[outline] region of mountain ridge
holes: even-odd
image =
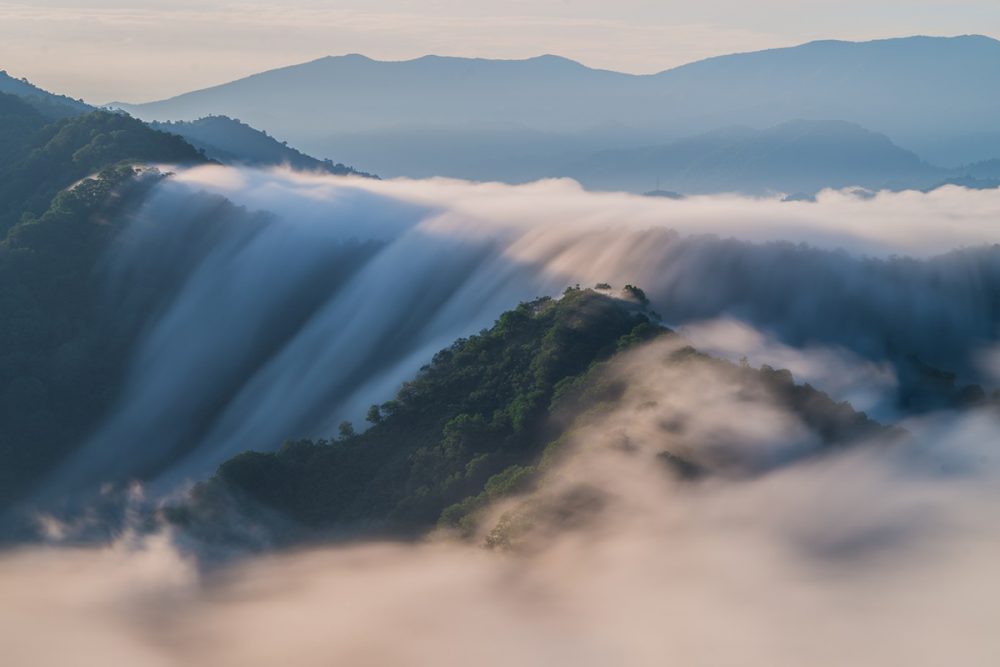
[[[959,41],[969,43],[988,44],[992,47],[1000,46],[1000,40],[986,35],[978,34],[964,34],[949,36],[915,35],[864,40],[818,39],[794,45],[716,55],[696,60],[647,75],[636,76],[659,76],[705,63],[712,62],[733,57],[794,51],[808,50],[833,47],[840,48],[864,45],[874,48],[902,43],[939,43],[945,41]]]
[[[411,58],[397,59],[381,59],[354,52],[336,55],[330,54],[298,63],[276,67],[190,91],[145,102],[134,103],[118,100],[105,103],[100,106],[124,107],[138,107],[165,102],[264,76],[322,63],[339,62],[359,62],[367,64],[402,65],[433,61],[449,61],[463,63],[500,63],[505,64],[556,61],[594,72],[604,72],[637,79],[658,77],[690,68],[731,58],[811,49],[826,46],[877,45],[906,42],[951,40],[984,43],[1000,48],[1000,40],[981,34],[965,34],[950,36],[917,35],[866,40],[848,40],[826,39],[814,40],[795,45],[721,54],[695,60],[690,62],[649,73],[639,74],[606,68],[594,67],[569,57],[551,53],[547,53],[519,58],[494,58],[463,56],[453,56],[430,53]]]
[[[191,122],[181,123],[145,123],[152,129],[167,132],[180,137],[211,159],[227,164],[258,166],[288,166],[299,169],[325,172],[336,175],[353,175],[368,177],[374,176],[328,159],[320,160],[299,151],[255,128],[225,116],[208,116]],[[29,139],[32,132],[39,130],[49,121],[54,121],[95,112],[107,113],[109,109],[99,109],[79,100],[47,91],[23,79],[17,79],[0,70],[0,115],[5,123],[13,123],[23,129],[20,133],[7,130],[0,139],[0,149],[13,150]],[[26,105],[36,113],[34,120],[18,104]],[[112,113],[131,115],[120,110],[110,109]]]
[[[0,70],[0,92],[17,96],[25,100],[45,116],[53,119],[57,119],[88,112],[96,109],[82,100],[77,100],[70,97],[49,92],[33,84],[25,78],[16,78],[12,76],[5,70]]]
[[[191,120],[214,113],[239,118],[312,154],[333,155],[386,177],[444,175],[483,180],[524,180],[522,165],[550,164],[605,149],[656,145],[735,124],[764,128],[795,119],[835,119],[855,123],[882,134],[934,164],[954,167],[1000,156],[1000,132],[994,124],[1000,99],[1000,42],[987,36],[908,37],[858,42],[823,40],[796,46],[718,56],[643,76],[593,68],[570,59],[551,55],[509,60],[431,56],[399,61],[379,61],[361,55],[333,56],[268,71],[152,103],[119,106],[145,120]],[[442,135],[437,151],[413,151],[430,132]],[[491,145],[480,142],[492,128],[504,128],[508,135]]]
[[[950,171],[927,164],[914,153],[893,143],[887,136],[845,121],[797,119],[759,130],[744,126],[732,126],[675,141],[665,145],[599,152],[565,170],[571,176],[591,188],[612,188],[637,191],[654,178],[670,190],[690,194],[730,191],[751,194],[813,194],[821,189],[855,186],[876,190],[927,187],[950,176]]]

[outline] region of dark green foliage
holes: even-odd
[[[644,305],[648,305],[649,300],[644,291],[640,288],[630,284],[625,286],[624,291],[638,302]]]
[[[204,160],[195,150],[176,137],[151,130],[133,118],[98,111],[51,122],[20,99],[0,93],[0,143],[9,150],[0,151],[0,403],[0,508],[18,498],[72,447],[79,445],[115,393],[128,348],[127,342],[115,337],[101,306],[104,286],[98,275],[98,265],[121,229],[113,221],[156,177],[138,180],[128,161],[187,162]]]
[[[95,276],[95,266],[118,230],[104,219],[111,194],[128,195],[123,186],[133,175],[133,168],[124,166],[105,170],[97,177],[58,195],[45,215],[16,225],[0,244],[0,343],[0,499],[0,507],[16,497],[67,449],[81,438],[95,416],[101,412],[112,393],[122,362],[123,352],[117,350],[116,340],[107,337],[98,314],[102,288]]]
[[[8,94],[0,93],[0,161],[5,161],[5,156],[15,155],[23,151],[38,131],[48,123],[48,119],[21,98]]]
[[[355,436],[356,434],[353,424],[349,421],[342,421],[338,426],[338,432],[341,439],[349,438]]]
[[[647,316],[629,304],[590,290],[571,289],[561,300],[540,299],[503,314],[492,329],[459,341],[437,354],[414,380],[403,385],[395,400],[371,408],[368,419],[374,426],[355,437],[342,431],[340,440],[290,443],[274,454],[245,454],[224,464],[208,487],[223,484],[248,499],[309,526],[416,531],[435,524],[445,508],[469,498],[464,506],[448,510],[443,520],[457,524],[474,506],[528,486],[544,446],[553,438],[548,412],[558,383],[585,372],[592,364],[615,353],[623,336],[631,340],[647,339],[665,331],[650,325]],[[218,495],[206,488],[196,493],[191,512],[199,512],[198,501]]]
[[[151,129],[140,121],[125,115],[99,111],[47,123],[45,118],[31,107],[13,97],[0,95],[0,113],[4,122],[0,129],[0,145],[9,146],[9,150],[0,153],[0,235],[27,215],[36,217],[46,211],[55,194],[80,179],[120,162],[196,163],[205,161],[205,157],[179,137]]]
[[[247,453],[225,463],[212,480],[196,488],[191,502],[170,512],[172,518],[200,535],[212,535],[220,516],[235,507],[248,516],[281,516],[309,533],[318,529],[352,532],[382,531],[412,535],[436,524],[470,534],[480,511],[498,499],[531,489],[557,459],[577,427],[591,422],[617,407],[628,389],[623,378],[613,370],[613,353],[666,333],[630,302],[573,287],[558,301],[543,298],[501,315],[492,329],[460,341],[438,353],[414,380],[404,384],[395,400],[370,408],[371,429],[357,436],[343,428],[339,441],[291,441],[275,454]],[[682,371],[688,363],[692,379],[709,370],[794,413],[829,448],[889,434],[886,428],[808,385],[795,385],[790,372],[726,362],[684,346],[661,361]],[[697,464],[665,451],[661,460],[684,479],[696,479],[704,473]],[[651,407],[659,397],[650,396]]]

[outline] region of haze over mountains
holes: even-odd
[[[153,128],[181,136],[192,145],[203,151],[207,157],[225,164],[260,166],[286,165],[294,169],[325,172],[337,175],[349,175],[372,176],[328,159],[320,160],[290,147],[284,142],[237,120],[223,116],[208,116],[195,121],[155,122],[150,124]]]
[[[567,167],[566,173],[586,186],[628,190],[639,184],[648,182],[652,175],[675,190],[691,194],[736,191],[764,194],[769,192],[812,193],[822,189],[860,186],[872,189],[923,188],[940,183],[950,171],[925,163],[915,154],[894,144],[884,135],[870,132],[858,125],[842,121],[816,121],[796,120],[762,130],[736,126],[680,140],[661,146],[603,151]]]
[[[572,175],[573,166],[596,160],[602,150],[645,149],[625,161],[639,164],[658,148],[692,136],[742,125],[765,132],[758,138],[767,144],[768,129],[792,121],[844,121],[881,135],[933,165],[951,168],[1000,156],[1000,87],[991,84],[1000,79],[1000,42],[980,35],[949,38],[914,37],[867,42],[818,41],[795,47],[712,58],[653,75],[639,76],[593,69],[557,56],[505,61],[429,56],[404,62],[380,62],[358,55],[331,57],[268,72],[158,102],[117,105],[146,120],[192,120],[214,113],[237,117],[312,154],[337,158],[383,176],[445,176],[521,182],[547,176]],[[894,171],[875,174],[874,181],[888,182],[933,174],[890,149],[875,161]],[[617,174],[603,181],[590,175],[594,187],[650,191],[659,175],[651,168],[647,174]],[[850,141],[860,143],[854,161],[888,149],[883,137],[858,133]],[[810,131],[817,141],[841,148],[843,125],[824,125]],[[692,183],[690,191],[709,190],[727,179],[717,176]],[[756,154],[731,169],[756,170],[763,179]],[[776,173],[766,186],[789,190]],[[663,187],[682,190],[665,178]],[[681,149],[667,163],[684,155]]]
[[[261,166],[289,166],[296,169],[325,172],[337,175],[370,175],[329,159],[319,160],[287,146],[287,142],[280,141],[259,130],[237,120],[222,116],[209,116],[193,122],[165,123],[151,123],[151,127],[180,136],[210,159],[226,164]],[[13,111],[11,96],[19,99],[34,109],[40,119],[57,120],[91,113],[97,109],[83,101],[47,91],[33,84],[25,78],[18,79],[0,70],[0,95],[9,96],[4,100],[0,100],[0,112],[7,124],[5,138],[11,138],[9,123],[25,123],[24,109]],[[30,127],[36,129],[37,122]]]
[[[25,79],[17,79],[10,75],[5,70],[0,70],[0,92],[16,96],[22,98],[44,115],[53,118],[61,118],[91,111],[95,108],[80,100],[76,100],[64,95],[55,94],[42,89],[32,84]]]
[[[916,38],[864,44],[830,43],[716,59],[647,78],[597,71],[554,56],[507,62],[433,58],[382,64],[357,56],[308,63],[164,103],[187,120],[149,120],[86,105],[0,74],[0,161],[0,620],[4,665],[364,665],[744,665],[748,667],[997,665],[1000,604],[1000,464],[1000,163],[987,140],[996,121],[996,41]],[[978,142],[961,168],[914,149],[921,141],[962,148],[960,134]],[[464,178],[363,178],[342,159],[370,172]]]

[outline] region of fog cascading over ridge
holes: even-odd
[[[1000,424],[994,412],[939,415],[906,422],[908,437],[835,448],[820,457],[794,458],[823,445],[808,422],[763,383],[748,382],[741,368],[689,354],[678,364],[685,341],[667,337],[617,356],[600,371],[627,388],[611,408],[581,417],[539,486],[492,508],[474,544],[439,535],[420,542],[331,544],[255,557],[216,571],[202,571],[164,535],[126,535],[104,547],[32,548],[0,553],[0,583],[8,604],[0,607],[0,625],[9,631],[4,650],[14,663],[46,664],[261,665],[289,662],[299,665],[621,665],[639,667],[669,664],[798,667],[821,656],[828,664],[935,666],[951,662],[979,667],[995,664],[1000,652],[994,628],[1000,590],[992,571],[1000,548],[997,440]],[[684,454],[707,472],[701,479],[684,479],[659,460],[663,450]],[[509,548],[482,549],[484,537]]]
[[[989,244],[1000,235],[991,228],[1000,213],[1000,192],[948,188],[930,193],[882,193],[864,200],[847,193],[824,193],[816,203],[712,197],[673,201],[614,194],[591,194],[564,180],[517,187],[438,180],[373,182],[273,171],[206,167],[180,172],[155,188],[108,264],[110,306],[154,301],[118,403],[99,430],[49,482],[49,489],[65,489],[138,475],[156,480],[163,491],[186,478],[202,478],[227,458],[247,449],[272,450],[286,438],[329,435],[341,419],[359,421],[369,403],[385,401],[439,349],[492,323],[498,313],[534,296],[559,293],[569,284],[639,284],[669,326],[693,324],[722,317],[747,323],[784,345],[828,349],[859,364],[882,364],[910,357],[978,379],[977,356],[992,343],[1000,316],[1000,250]]]

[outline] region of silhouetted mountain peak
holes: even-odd
[[[357,53],[351,53],[338,56],[327,56],[319,60],[328,61],[336,61],[336,60],[352,62],[366,62],[364,63],[376,62],[375,60],[363,54]]]
[[[212,113],[237,117],[316,154],[333,154],[389,177],[442,175],[487,180],[523,180],[551,174],[551,168],[606,148],[651,145],[738,124],[770,129],[790,119],[841,119],[881,133],[934,163],[955,167],[1000,155],[1000,135],[995,122],[1000,93],[1000,41],[973,35],[948,38],[914,37],[858,42],[823,40],[790,47],[710,58],[652,75],[641,76],[595,69],[551,53],[521,60],[492,60],[433,55],[393,62],[373,60],[357,54],[332,57],[268,72],[159,102],[122,107],[148,120],[194,120]],[[542,165],[546,168],[527,172],[521,165]]]

